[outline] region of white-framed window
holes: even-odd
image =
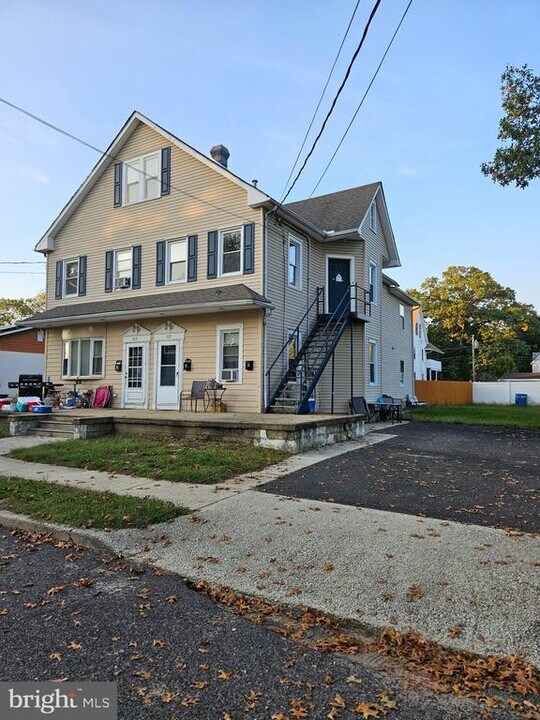
[[[375,202],[373,202],[370,207],[369,214],[369,220],[370,228],[373,232],[377,232],[377,220],[376,207]]]
[[[116,250],[114,251],[114,285],[115,289],[130,287],[132,280],[132,268],[133,252],[132,247]]]
[[[417,321],[415,324],[415,335],[418,336],[418,328],[419,326]]]
[[[370,385],[378,385],[378,344],[376,340],[369,340],[368,345],[368,355],[369,377],[369,381]]]
[[[78,296],[79,286],[79,258],[64,260],[63,277],[63,297]]]
[[[104,340],[101,338],[85,338],[83,339],[73,339],[65,340],[63,344],[62,378],[79,377],[102,377],[104,366]]]
[[[299,290],[302,288],[302,245],[300,241],[292,236],[289,236],[288,245],[288,282],[289,286]]]
[[[399,306],[399,311],[401,328],[404,330],[405,328],[405,309],[404,305],[400,303]]]
[[[153,153],[135,158],[124,163],[124,186],[123,191],[124,205],[129,205],[159,197],[161,193],[161,183],[160,179],[161,165],[161,152]]]
[[[243,231],[242,227],[238,227],[227,230],[220,231],[220,270],[219,275],[237,274],[242,273],[243,267]]]
[[[425,360],[425,356],[424,349],[422,349],[421,352],[421,360],[423,361]]]
[[[180,238],[178,239],[169,241],[167,244],[167,283],[183,283],[187,281],[187,238]]]
[[[242,383],[243,325],[231,325],[229,326],[217,326],[217,379],[221,382]]]
[[[400,380],[400,386],[404,386],[405,374],[405,362],[404,360],[400,360],[399,372]]]
[[[377,304],[377,265],[373,262],[369,262],[368,279],[368,285],[370,302],[373,304]]]

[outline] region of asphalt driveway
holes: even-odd
[[[388,441],[321,462],[268,484],[259,489],[265,492],[456,521],[529,532],[540,532],[540,433],[508,428],[419,423],[392,426],[387,432],[396,436]]]

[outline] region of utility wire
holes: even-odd
[[[372,86],[397,35],[413,1],[414,0],[410,0],[401,18],[379,63],[353,116],[341,138],[336,148],[322,174],[307,199],[310,199],[316,191],[337,154],[356,118]],[[302,212],[301,209],[297,212]]]
[[[1,270],[0,274],[10,274],[37,275],[42,275],[46,274],[46,271],[5,271]]]
[[[36,264],[46,264],[45,261],[0,261],[0,265],[17,265]]]
[[[294,163],[282,191],[282,196],[284,195],[305,145],[310,132],[332,76],[338,60],[352,24],[361,0],[357,0],[356,4],[342,40],[335,58],[325,84],[310,122],[303,139],[302,144],[294,161]]]
[[[325,129],[328,121],[334,111],[337,101],[343,90],[352,70],[355,61],[364,43],[371,24],[380,4],[381,0],[376,0],[375,4],[371,12],[365,27],[360,41],[352,57],[341,84],[333,100],[330,108],[314,141],[311,148],[290,187],[281,201],[282,204],[291,192],[306,166],[309,159],[313,153],[317,144]]]
[[[106,157],[118,162],[122,162],[126,166],[137,171],[141,175],[147,178],[155,179],[155,177],[136,167],[128,164],[112,154],[97,147],[75,135],[66,131],[60,127],[51,123],[46,120],[15,104],[0,96],[0,102],[23,114],[53,130],[65,136]],[[169,183],[170,189],[180,193],[212,208],[226,213],[244,222],[254,224],[263,227],[263,223],[254,220],[238,214],[228,209],[215,204],[196,196]]]

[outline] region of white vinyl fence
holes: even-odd
[[[473,383],[473,404],[499,404],[506,405],[515,404],[515,394],[527,394],[527,404],[540,404],[540,380],[507,380],[509,381],[491,382],[477,382]]]

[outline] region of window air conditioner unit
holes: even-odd
[[[238,380],[238,370],[236,369],[223,369],[222,372],[222,380],[227,382],[236,381]]]
[[[115,288],[130,288],[131,284],[131,278],[129,277],[119,277],[115,279]]]

